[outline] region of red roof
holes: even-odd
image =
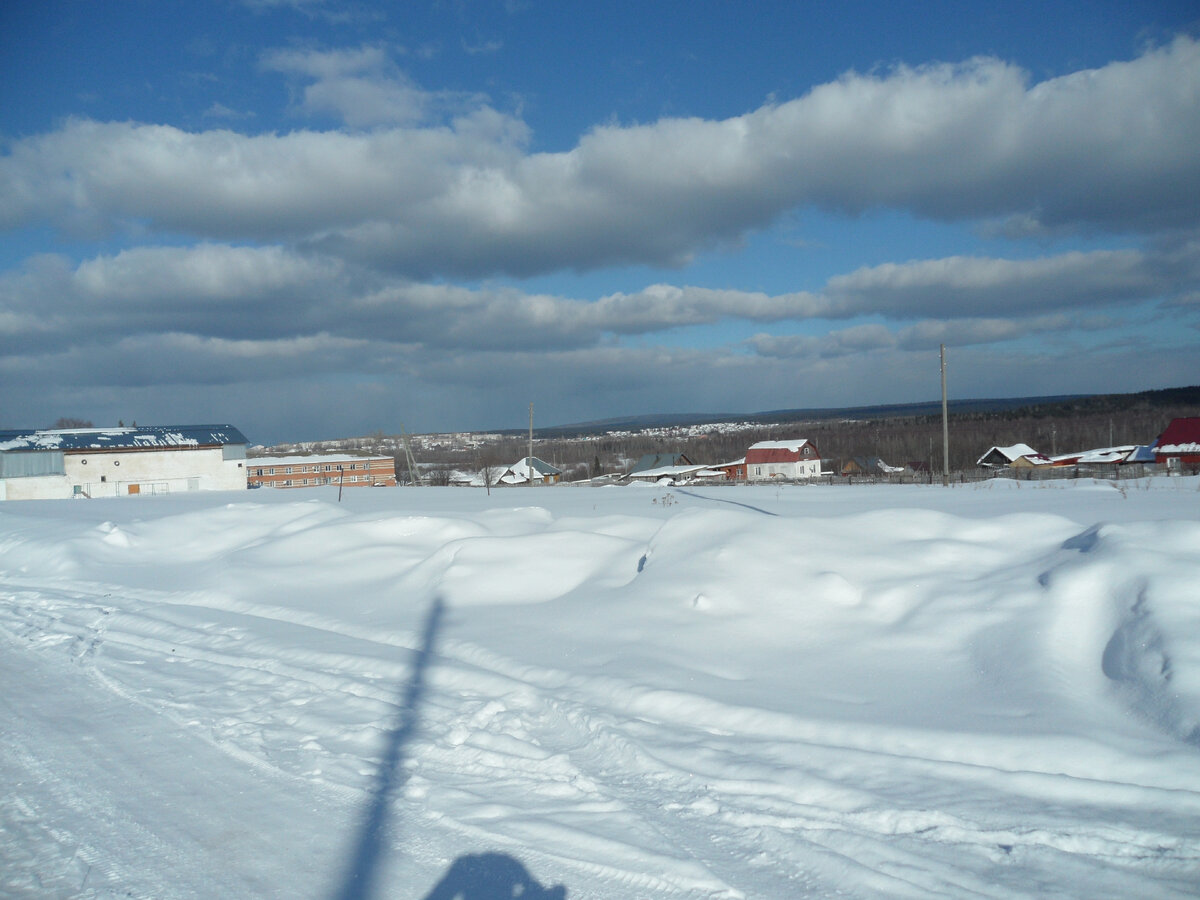
[[[796,462],[803,458],[801,451],[792,452],[785,448],[762,448],[758,449],[751,447],[747,452],[745,460],[746,464],[779,463]]]
[[[1175,418],[1157,439],[1155,447],[1159,453],[1168,452],[1182,452],[1186,453],[1197,452],[1200,448],[1200,417]]]

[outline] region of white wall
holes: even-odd
[[[46,475],[38,476],[0,479],[0,500],[66,499],[71,497],[73,488],[65,475]]]
[[[190,450],[174,450],[160,449],[129,452],[66,454],[64,460],[65,476],[71,485],[81,485],[91,497],[128,495],[133,487],[139,493],[175,492],[193,490],[244,490],[247,485],[245,460],[224,460],[220,447]]]
[[[804,459],[796,462],[782,463],[767,463],[747,464],[747,478],[751,481],[761,481],[773,479],[782,479],[793,480],[820,477],[820,459]]]

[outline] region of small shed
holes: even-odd
[[[712,480],[724,478],[723,473],[716,468],[692,464],[694,465],[667,466],[630,473],[627,478],[631,481],[654,483],[664,481],[673,483],[688,482],[695,480]]]
[[[1053,462],[1050,458],[1038,453],[1033,453],[1020,456],[1011,463],[1011,468],[1018,469],[1030,469],[1053,466]]]
[[[1001,468],[1010,466],[1022,457],[1039,455],[1037,451],[1025,443],[1020,443],[1005,447],[997,446],[992,447],[978,459],[977,466],[988,468]]]
[[[509,466],[500,476],[497,483],[506,485],[539,484],[548,484],[557,483],[561,478],[562,470],[536,457],[525,457]]]
[[[642,455],[635,465],[628,472],[629,476],[649,470],[660,469],[666,467],[695,465],[684,453],[651,453]]]
[[[745,457],[729,462],[716,465],[711,467],[723,473],[726,480],[735,481],[743,481],[747,480],[746,462]]]
[[[875,475],[884,471],[882,467],[882,460],[875,456],[865,457],[860,456],[852,458],[842,465],[840,473],[844,476],[868,474]]]

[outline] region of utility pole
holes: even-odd
[[[940,346],[940,359],[942,403],[943,437],[943,486],[949,486],[949,465],[948,458],[949,452],[948,419],[945,346],[943,342]]]
[[[404,429],[403,423],[400,423],[400,431],[411,483],[421,485],[422,481],[411,448],[408,437]]]
[[[531,401],[529,408],[529,431],[527,465],[527,476],[529,480],[529,485],[533,487],[533,468],[532,464],[533,458],[533,415],[534,405]]]

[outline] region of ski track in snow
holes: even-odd
[[[569,897],[719,898],[821,896],[935,897],[1084,896],[1191,896],[1200,877],[1200,626],[1195,492],[1173,494],[1143,520],[1097,525],[1004,498],[994,515],[919,508],[946,495],[914,488],[914,505],[877,508],[869,487],[853,492],[861,510],[836,508],[850,488],[792,490],[691,492],[554,490],[545,507],[475,509],[438,515],[309,501],[214,503],[138,521],[139,504],[102,506],[111,519],[93,524],[53,508],[44,518],[0,516],[0,627],[7,659],[45,659],[192,742],[253,781],[339,811],[346,835],[372,781],[419,644],[421,618],[437,596],[448,605],[419,711],[419,733],[403,751],[404,784],[393,848],[402,881],[387,896],[419,896],[458,853],[491,850],[518,856],[544,884],[565,884]],[[16,896],[259,896],[273,893],[251,877],[253,859],[228,874],[186,834],[151,832],[105,788],[60,778],[18,722],[4,723],[5,770],[22,774],[0,814],[0,891]],[[99,836],[72,833],[52,811],[82,809],[127,849],[105,849]],[[135,848],[186,873],[177,895],[152,880],[165,866],[131,867]],[[303,896],[327,896],[335,873],[324,870]],[[1091,513],[1092,494],[1059,494],[1059,499]],[[336,868],[328,852],[308,860]]]

